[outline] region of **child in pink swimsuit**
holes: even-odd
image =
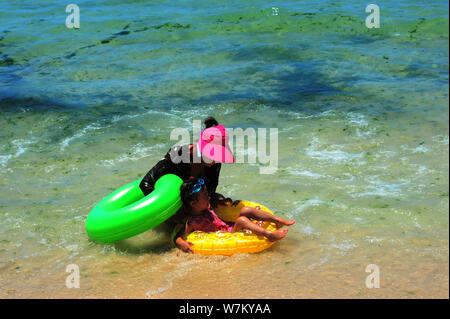
[[[208,210],[201,214],[202,215],[190,216],[186,225],[189,229],[188,233],[193,231],[212,232],[221,231],[228,232],[232,232],[234,223],[229,224],[225,222],[218,217],[213,210],[209,209]]]
[[[186,252],[192,252],[192,243],[186,241],[181,237],[194,231],[211,232],[221,231],[230,232],[236,232],[245,229],[249,230],[258,235],[262,235],[273,241],[282,239],[287,233],[288,229],[278,229],[274,231],[270,231],[251,221],[250,219],[274,222],[278,228],[294,225],[295,220],[287,220],[258,209],[253,207],[243,207],[238,218],[235,223],[227,223],[220,219],[211,208],[210,203],[210,199],[203,179],[199,178],[197,179],[191,179],[183,183],[180,190],[183,204],[182,209],[188,217],[185,227],[184,233],[176,239],[176,245],[182,250]]]

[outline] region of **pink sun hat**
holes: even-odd
[[[200,138],[197,143],[199,147],[202,154],[211,160],[222,163],[234,163],[235,161],[234,157],[230,149],[229,144],[229,135],[226,129],[223,125],[218,125],[216,126],[207,128],[201,132]]]

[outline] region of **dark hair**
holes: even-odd
[[[208,117],[204,120],[205,128],[213,127],[219,125],[219,124],[215,118],[211,116]]]
[[[198,196],[199,192],[192,194],[192,191],[195,184],[199,183],[198,178],[191,178],[191,179],[184,181],[182,185],[180,187],[180,191],[181,199],[184,205],[185,205],[190,208],[190,202],[196,200]],[[204,184],[202,188],[206,186]]]

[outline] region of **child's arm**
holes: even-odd
[[[184,252],[189,253],[193,253],[191,246],[194,244],[191,242],[185,241],[180,235],[175,241],[176,244],[178,248],[182,250]]]
[[[183,232],[176,238],[175,243],[178,248],[185,252],[189,253],[193,253],[191,246],[194,244],[191,242],[185,241],[183,238],[185,234],[189,234],[192,230],[187,221],[185,228]]]

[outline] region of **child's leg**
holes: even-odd
[[[254,234],[258,235],[262,235],[268,238],[269,240],[274,241],[282,239],[287,233],[289,229],[270,231],[254,223],[244,216],[240,216],[236,221],[234,225],[233,230],[235,232],[245,229],[252,231]]]
[[[265,211],[252,207],[250,207],[246,206],[241,209],[240,215],[243,216],[257,220],[268,221],[273,222],[276,224],[277,228],[280,228],[284,226],[290,226],[294,224],[296,220],[287,220],[269,213]]]

